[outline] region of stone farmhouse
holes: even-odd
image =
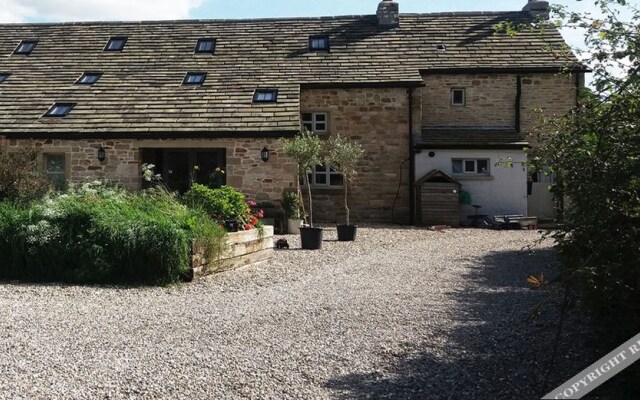
[[[258,201],[278,203],[284,191],[295,187],[296,166],[282,152],[282,140],[306,128],[325,138],[338,133],[361,143],[367,151],[351,196],[352,218],[362,221],[416,222],[417,208],[414,181],[436,169],[455,179],[485,214],[514,214],[551,216],[549,202],[540,186],[547,185],[517,162],[526,161],[527,133],[538,121],[531,110],[538,108],[553,114],[564,114],[574,106],[585,71],[574,56],[560,57],[548,49],[560,49],[566,44],[556,29],[543,23],[548,4],[542,1],[530,1],[522,11],[401,14],[396,1],[382,0],[375,15],[313,18],[30,24],[0,24],[0,137],[6,147],[33,145],[41,152],[43,173],[60,187],[93,178],[106,178],[135,190],[142,187],[140,165],[153,162],[171,189],[184,190],[193,176],[199,182],[231,185]],[[317,218],[328,221],[340,219],[343,178],[329,166],[318,166],[312,177]],[[494,26],[503,21],[533,26],[513,36],[495,32]],[[516,160],[515,168],[496,166],[501,159]],[[465,204],[461,218],[474,212]],[[227,174],[215,174],[215,168],[223,168]],[[268,150],[268,161],[263,161],[263,150]]]

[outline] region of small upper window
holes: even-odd
[[[44,116],[49,117],[63,117],[68,115],[75,105],[74,103],[56,103],[50,108]]]
[[[451,92],[451,104],[457,106],[464,106],[466,103],[466,96],[465,89],[452,89]]]
[[[302,113],[302,124],[305,130],[318,134],[324,134],[328,132],[328,118],[327,113]]]
[[[309,38],[309,49],[312,51],[328,51],[329,49],[329,38],[326,36],[313,36]]]
[[[37,41],[28,40],[24,40],[18,45],[14,51],[14,54],[23,55],[29,55],[33,51],[37,44]]]
[[[256,90],[253,98],[253,102],[257,103],[266,102],[275,102],[277,101],[277,97],[278,91],[273,89],[268,89],[270,90]]]
[[[125,45],[127,41],[127,37],[114,37],[110,38],[104,50],[105,51],[110,51],[119,52],[123,50]]]
[[[454,174],[470,174],[485,175],[489,175],[489,159],[452,159],[452,170]]]
[[[102,74],[100,73],[85,72],[76,82],[76,84],[80,84],[89,85],[95,84],[100,78]]]
[[[200,85],[204,83],[206,77],[206,73],[200,72],[190,72],[185,75],[183,82],[184,85]]]
[[[7,80],[10,75],[11,74],[5,73],[0,73],[0,83],[2,83]]]
[[[214,39],[199,39],[196,44],[195,53],[202,53],[213,54],[215,50],[215,46],[216,42]]]

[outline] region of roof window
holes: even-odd
[[[204,83],[206,77],[206,73],[202,72],[188,72],[185,76],[184,80],[183,81],[183,85],[200,85]]]
[[[113,37],[111,38],[110,38],[104,50],[105,51],[118,52],[122,51],[126,43],[128,38],[126,37]]]
[[[96,83],[100,78],[102,74],[100,73],[89,72],[85,72],[76,82],[76,84],[91,85]]]
[[[446,45],[442,44],[440,44],[436,46],[436,48],[438,52],[444,52],[448,49],[446,49]]]
[[[23,40],[16,48],[14,51],[14,54],[21,55],[29,55],[33,51],[37,44],[37,41],[31,40]]]
[[[2,83],[7,80],[10,75],[11,74],[5,73],[0,73],[0,83]]]
[[[43,115],[46,117],[64,117],[68,115],[70,111],[75,107],[75,103],[56,103]]]
[[[262,103],[277,102],[277,97],[278,91],[275,89],[261,89],[255,91],[253,99],[253,103]]]
[[[200,53],[213,54],[215,50],[215,46],[216,42],[215,39],[207,39],[203,38],[198,40],[196,45],[195,52],[196,53]]]
[[[310,51],[329,51],[329,40],[328,36],[313,36],[309,38],[309,47]]]

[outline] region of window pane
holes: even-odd
[[[453,160],[452,163],[452,167],[453,173],[463,173],[462,160]]]
[[[343,175],[339,174],[331,174],[330,179],[330,185],[333,186],[343,186],[344,182],[344,178]]]
[[[313,121],[313,117],[311,113],[304,113],[303,112],[302,117],[303,122],[311,122]]]
[[[45,155],[45,174],[47,179],[53,183],[56,190],[60,191],[64,190],[66,177],[65,174],[65,155]]]
[[[464,104],[464,91],[462,90],[453,90],[453,104],[459,105]]]
[[[488,167],[488,160],[478,160],[477,163],[477,172],[481,174],[486,174],[489,172]]]
[[[315,177],[315,183],[319,185],[326,185],[327,183],[327,175],[325,174],[316,174]]]
[[[213,48],[213,41],[209,40],[202,40],[198,42],[198,47],[197,51],[202,52],[212,52]]]
[[[321,122],[325,122],[326,120],[326,114],[322,113],[317,113],[319,114],[315,114],[315,117],[316,121]]]
[[[317,165],[316,168],[316,172],[326,172],[326,166],[322,165]]]
[[[321,132],[326,131],[326,124],[324,123],[316,123],[315,128],[316,131]]]
[[[476,163],[475,160],[465,160],[464,163],[465,172],[469,173],[470,172],[474,172],[476,171],[475,167]]]
[[[304,126],[305,130],[309,131],[313,131],[313,125],[310,123],[305,123]]]

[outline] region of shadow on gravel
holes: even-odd
[[[431,343],[408,343],[403,354],[385,355],[385,364],[379,367],[380,373],[347,375],[331,380],[325,385],[340,398],[349,399],[491,399],[538,399],[597,359],[590,347],[586,347],[588,335],[583,333],[588,330],[583,318],[570,317],[560,347],[561,361],[555,368],[547,387],[542,387],[545,372],[552,350],[560,299],[555,299],[545,306],[541,316],[532,320],[526,320],[529,314],[543,297],[544,293],[530,290],[525,278],[530,274],[544,273],[550,275],[556,262],[554,249],[542,249],[534,252],[522,251],[496,252],[474,262],[465,278],[467,284],[451,294],[457,304],[456,322],[451,330],[442,332],[445,345],[436,347]]]

